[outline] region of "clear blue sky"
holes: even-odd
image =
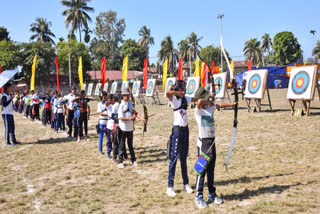
[[[283,31],[291,31],[297,38],[302,47],[304,57],[311,57],[311,52],[314,45],[315,41],[319,39],[320,31],[320,0],[222,0],[218,1],[210,0],[201,0],[197,1],[187,0],[112,0],[92,0],[89,6],[94,7],[95,12],[90,14],[93,21],[90,25],[92,30],[95,25],[95,18],[100,12],[111,10],[117,11],[119,18],[125,18],[126,24],[125,39],[131,38],[139,40],[138,31],[144,25],[151,29],[151,33],[155,40],[155,45],[150,48],[150,57],[156,57],[159,50],[161,42],[167,35],[171,35],[176,48],[178,41],[186,38],[191,32],[195,32],[199,36],[204,37],[199,44],[203,47],[212,44],[219,45],[220,27],[220,23],[217,17],[218,13],[224,13],[223,24],[223,30],[224,46],[232,57],[243,56],[242,50],[245,42],[251,38],[256,38],[260,39],[264,33],[269,33],[272,38],[277,33]],[[44,17],[53,23],[51,29],[56,36],[56,42],[60,36],[66,38],[68,33],[64,23],[64,17],[60,14],[64,8],[58,0],[6,0],[1,2],[0,25],[6,27],[10,33],[12,40],[23,42],[28,42],[31,35],[29,31],[31,22],[32,24],[37,17]],[[314,37],[308,32],[314,30],[318,31]],[[151,58],[150,61],[155,62],[157,58]],[[234,59],[236,60],[243,59],[243,57]]]

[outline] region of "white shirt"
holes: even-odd
[[[63,104],[61,104],[63,100],[61,99],[63,98],[58,98],[60,99],[55,99],[54,102],[54,113],[63,113]]]
[[[112,130],[113,130],[114,122],[114,120],[110,119],[109,119],[107,123],[107,129]],[[108,107],[107,105],[108,115],[110,118],[112,117],[113,105],[110,104]],[[119,107],[119,104],[118,105]]]
[[[215,129],[214,116],[213,118],[214,113],[213,113],[216,108],[216,104],[211,107],[207,105],[204,109],[200,109],[196,106],[194,113],[196,120],[198,124],[199,130],[198,128],[199,138],[211,138],[215,137]],[[197,146],[201,148],[202,143],[198,138],[198,141]]]
[[[97,111],[99,113],[108,113],[108,111],[107,107],[104,102],[100,101],[98,104]],[[109,116],[105,116],[99,115],[99,124],[106,125],[107,125],[108,119],[107,121],[108,117]]]
[[[187,118],[187,111],[184,109],[180,109],[176,111],[174,111],[174,120],[173,125],[176,126],[186,127],[188,125]],[[176,96],[172,96],[172,101],[169,101],[171,105],[172,108],[175,109],[179,108],[181,105],[182,99],[177,99]],[[186,101],[187,99],[187,103],[188,105],[191,101],[191,97],[187,96],[185,96]]]
[[[133,122],[132,120],[128,121],[124,121],[119,118],[123,118],[122,117],[128,118],[132,117],[131,111],[133,110],[133,106],[131,102],[130,101],[126,102],[125,101],[121,101],[121,104],[119,105],[118,114],[119,122],[119,126],[122,131],[133,131]]]
[[[32,98],[32,99],[39,100],[39,95],[38,97],[35,93]],[[39,104],[39,101],[35,101],[31,100],[33,106],[35,104]]]
[[[2,114],[6,114],[13,115],[13,105],[12,100],[6,107],[2,106],[3,107]],[[6,98],[8,102],[11,98],[12,97],[8,94],[4,93],[3,94],[1,98],[2,100],[2,97],[6,97]],[[2,104],[3,106],[3,103]]]
[[[76,95],[71,93],[65,96],[63,97],[68,100],[68,110],[71,110],[73,106],[73,102],[71,102],[75,99]]]

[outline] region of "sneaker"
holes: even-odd
[[[111,159],[111,157],[109,153],[107,153],[107,159]]]
[[[200,196],[196,196],[195,198],[195,202],[198,207],[198,208],[202,209],[207,207],[208,206],[206,202],[203,200],[203,196],[202,195]]]
[[[190,194],[192,194],[194,192],[192,188],[187,184],[188,185],[184,185],[184,191],[185,191]]]
[[[176,195],[176,194],[172,187],[168,187],[166,193],[169,197],[175,197]]]
[[[211,195],[209,192],[208,197],[208,203],[212,203],[212,202],[216,204],[221,204],[223,202],[222,199],[217,196],[216,193],[212,193]]]
[[[99,150],[99,152],[102,156],[104,154],[102,150]]]
[[[13,145],[22,144],[20,142],[16,141],[17,142],[13,143]]]
[[[112,162],[118,164],[118,160],[116,159],[111,160],[114,161]]]
[[[136,167],[137,166],[138,166],[137,162],[135,161],[131,164]]]
[[[118,165],[118,169],[119,168],[123,169],[124,168],[124,164],[123,163],[119,163]]]
[[[6,146],[13,146],[13,144],[9,143],[5,143]]]

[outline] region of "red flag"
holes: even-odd
[[[251,61],[250,59],[248,62],[248,71],[252,70]]]
[[[207,72],[207,67],[206,62],[203,66],[202,79],[202,84],[200,85],[205,86],[206,86],[207,80],[206,82]]]
[[[148,76],[148,57],[144,60],[143,73],[143,87],[146,91],[147,86]]]
[[[101,76],[102,90],[104,87],[104,85],[106,81],[106,57],[103,57],[101,60]]]
[[[58,60],[57,55],[54,62],[56,66],[57,83],[57,91],[60,93],[59,78],[59,73]]]
[[[212,60],[211,67],[211,73],[214,74],[214,60]]]
[[[183,74],[182,67],[182,56],[179,61],[178,76],[178,80],[182,80],[183,79],[183,75],[182,72]]]

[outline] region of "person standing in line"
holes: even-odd
[[[85,140],[87,143],[88,139],[88,121],[90,118],[90,107],[88,104],[89,99],[85,97],[86,95],[84,90],[81,90],[79,100],[79,107],[80,113],[79,118],[78,137],[78,138],[77,142],[80,143],[80,141],[83,136],[83,130],[84,128],[85,136]]]
[[[15,133],[15,127],[13,113],[13,109],[12,94],[11,96],[12,90],[12,84],[7,82],[3,88],[3,92],[4,91],[1,98],[2,110],[2,117],[4,122],[5,134],[5,144],[8,146],[19,144],[20,143],[16,140]],[[12,145],[10,142],[10,136],[11,137]]]
[[[45,94],[47,95],[41,99],[43,100],[43,101],[45,105],[44,106],[42,118],[42,125],[47,126],[48,123],[50,123],[51,117],[51,98],[49,94],[49,92]]]
[[[39,109],[40,105],[39,104],[39,97],[38,92],[35,92],[32,97],[32,102],[31,100],[33,108],[32,121],[34,121],[34,119],[39,120],[40,120]]]
[[[107,155],[106,155],[108,159],[111,159],[112,146],[112,142],[111,135],[114,125],[114,120],[112,118],[113,105],[115,104],[115,97],[112,93],[109,98],[109,99],[106,104],[107,108],[108,116],[109,116],[109,120],[107,122],[107,128],[106,126],[107,134]]]
[[[57,97],[54,102],[55,108],[56,108],[56,112],[55,112],[57,117],[56,122],[55,129],[55,133],[59,133],[58,132],[59,129],[65,132],[65,127],[63,127],[63,123],[64,117],[63,115],[64,111],[64,103],[60,93],[59,93]]]
[[[74,100],[76,97],[76,87],[74,87],[71,91],[71,93],[64,97],[68,102],[67,113],[67,118],[68,134],[68,138],[71,139],[72,137],[72,130],[73,126],[74,112],[73,110]]]
[[[119,144],[121,137],[121,131],[118,124],[119,124],[118,115],[118,111],[120,103],[119,102],[121,99],[121,93],[120,95],[119,93],[114,96],[114,103],[112,106],[111,118],[110,123],[108,122],[107,127],[108,125],[111,129],[111,125],[113,122],[112,129],[112,134],[113,152],[112,161],[117,164],[118,164],[117,155],[118,157],[119,151]],[[124,156],[124,158],[127,159],[127,155],[125,151]]]
[[[107,136],[106,127],[109,119],[110,119],[108,115],[108,110],[106,104],[107,97],[107,93],[103,91],[102,95],[101,100],[98,104],[97,108],[97,112],[99,115],[99,152],[100,154],[104,154],[103,151],[102,146],[103,148],[103,138],[105,133]]]
[[[57,93],[59,92],[55,91],[53,94],[53,95],[50,100],[51,106],[51,130],[55,130],[55,126],[57,117],[56,112],[56,108],[54,103],[57,97]]]

